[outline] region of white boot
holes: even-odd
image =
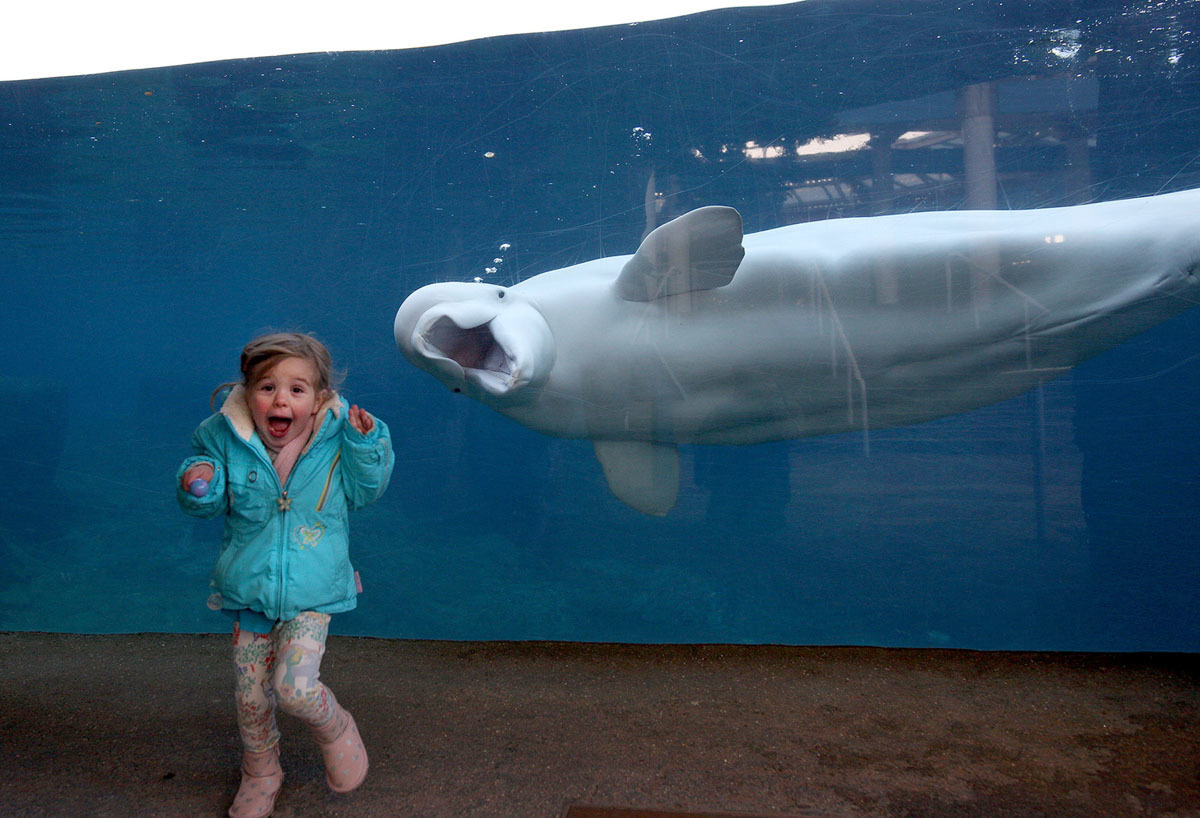
[[[278,744],[266,751],[260,752],[243,751],[242,777],[238,792],[228,812],[229,818],[265,818],[272,813],[277,795],[281,788],[284,777],[280,764]]]
[[[360,786],[366,777],[368,765],[367,754],[354,719],[349,712],[335,702],[332,716],[326,724],[311,729],[321,749],[326,771],[327,785],[336,793],[348,793]]]

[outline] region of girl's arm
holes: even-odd
[[[350,508],[354,509],[369,505],[382,495],[389,482],[394,460],[391,447],[390,433],[385,423],[356,406],[351,406],[348,413],[347,422],[343,428],[342,463],[345,490]]]
[[[192,446],[196,454],[184,460],[177,472],[176,479],[177,501],[184,512],[192,516],[210,518],[226,513],[228,509],[226,497],[224,459],[208,431],[208,422],[200,426],[192,436]],[[198,478],[205,479],[209,484],[207,492],[197,498],[187,490],[193,480]]]

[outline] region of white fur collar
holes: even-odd
[[[247,402],[244,386],[238,384],[233,387],[218,412],[227,418],[235,431],[244,440],[249,442],[255,433],[255,429],[250,409]],[[341,402],[338,392],[330,391],[328,397],[319,407],[306,451],[316,437],[328,411],[332,411],[335,418],[340,416]]]

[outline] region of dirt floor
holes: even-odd
[[[321,676],[355,715],[371,756],[371,773],[359,792],[341,797],[326,792],[319,756],[301,724],[283,719],[285,780],[276,816],[490,816],[526,818],[577,816],[736,813],[760,816],[1200,816],[1200,655],[1026,654],[844,648],[418,642],[332,637]],[[232,711],[227,635],[90,636],[0,633],[0,814],[7,816],[222,816],[237,786],[239,753]]]

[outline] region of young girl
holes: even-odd
[[[346,793],[360,786],[367,772],[367,756],[354,720],[318,678],[331,614],[356,607],[357,578],[348,557],[348,511],[370,504],[384,492],[394,463],[387,425],[356,406],[348,406],[334,390],[330,352],[307,334],[281,333],[262,337],[248,343],[241,354],[242,383],[234,385],[219,412],[200,425],[191,438],[195,453],[178,470],[178,500],[185,513],[200,517],[225,516],[224,534],[208,605],[233,617],[237,718],[243,746],[242,781],[229,814],[233,818],[263,818],[271,813],[284,776],[279,763],[276,707],[307,723],[322,751],[329,788]]]

